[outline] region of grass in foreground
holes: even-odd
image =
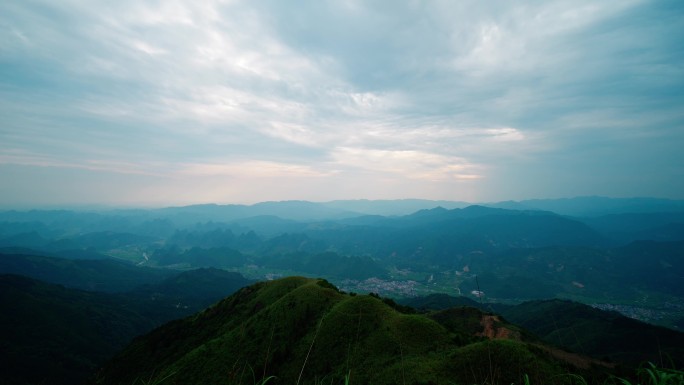
[[[631,380],[618,377],[613,377],[604,382],[602,385],[684,385],[684,371],[673,369],[660,368],[649,362],[646,367],[637,369],[635,380]],[[160,385],[164,384],[166,380],[170,379],[175,373],[158,378],[151,378],[147,380],[141,379],[134,381],[132,385]],[[591,385],[584,377],[574,374],[565,375],[573,385]],[[267,376],[258,381],[254,378],[253,381],[254,385],[265,385],[270,382],[278,380],[276,376]],[[532,382],[526,373],[523,377],[523,381],[520,385],[539,385]],[[351,374],[349,371],[345,376],[343,382],[344,385],[351,385]],[[488,383],[478,384],[481,385],[495,385]],[[450,384],[454,385],[460,384]]]

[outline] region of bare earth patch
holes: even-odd
[[[500,339],[521,340],[521,336],[519,332],[508,328],[502,325],[502,323],[499,317],[495,315],[486,315],[482,317],[480,324],[483,326],[483,331],[475,335],[480,336],[484,336],[490,339]]]

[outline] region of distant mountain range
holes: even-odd
[[[447,209],[465,208],[472,205],[476,205],[513,210],[537,210],[554,212],[558,214],[579,217],[593,217],[624,213],[634,214],[647,213],[680,212],[684,211],[684,200],[648,198],[577,197],[558,199],[537,199],[482,203],[472,203],[457,201],[411,199],[389,200],[341,200],[326,202],[292,201],[264,202],[251,205],[236,205],[205,204],[153,209],[50,210],[36,210],[24,211],[10,210],[0,211],[0,220],[12,222],[46,222],[66,227],[74,222],[86,222],[94,225],[93,231],[98,231],[98,225],[103,225],[102,220],[105,216],[118,217],[120,226],[130,225],[130,217],[137,222],[148,221],[158,218],[165,218],[181,224],[211,221],[230,221],[264,215],[305,222],[356,217],[364,215],[403,216],[422,210],[440,207]]]
[[[64,210],[0,211],[0,278],[3,333],[4,374],[33,382],[60,377],[67,384],[83,378],[130,339],[168,321],[193,315],[248,284],[286,276],[307,276],[327,279],[293,278],[258,284],[203,312],[168,325],[139,340],[101,373],[119,368],[146,379],[183,370],[177,381],[188,379],[206,355],[208,368],[244,378],[249,370],[273,373],[294,383],[298,374],[303,360],[313,340],[328,341],[310,362],[314,382],[326,374],[341,382],[349,375],[374,383],[395,382],[409,370],[428,381],[485,382],[484,353],[525,358],[514,363],[538,378],[577,368],[567,358],[603,368],[606,360],[630,363],[657,358],[649,338],[659,342],[673,357],[683,352],[664,340],[679,344],[684,321],[684,212],[681,201],[650,199],[614,199],[589,197],[564,200],[539,200],[478,205],[455,202],[412,200],[393,201],[269,202],[253,205],[205,205],[145,210],[116,210],[85,212]],[[566,300],[570,299],[671,328],[665,330]],[[317,331],[320,320],[337,319],[337,330]],[[377,293],[394,298],[424,296],[402,304],[367,293]],[[463,372],[445,369],[455,356],[473,358],[454,366]],[[440,303],[439,311],[419,315],[405,305],[427,310]],[[218,363],[217,352],[228,352],[235,361]],[[512,341],[486,342],[486,337],[513,336]],[[500,380],[520,383],[520,370]],[[366,359],[349,350],[362,349],[375,356]],[[232,343],[246,347],[243,353],[233,351]],[[628,341],[619,341],[630,333],[642,333]],[[292,335],[287,335],[275,320],[283,322]],[[405,330],[425,327],[415,336]],[[84,330],[81,336],[74,336],[72,327]],[[197,375],[209,382],[216,379]]]
[[[117,285],[118,273],[80,279],[79,272],[60,273],[67,262],[49,262],[51,257],[74,259],[69,264],[82,270],[90,264],[106,264],[113,273],[131,268],[131,263],[147,267],[182,269],[209,267],[237,270],[259,279],[290,274],[305,274],[325,277],[339,283],[346,280],[359,281],[375,278],[387,281],[397,281],[409,276],[419,285],[418,291],[435,290],[433,285],[470,292],[476,288],[476,275],[490,298],[518,301],[554,297],[567,297],[585,301],[635,301],[644,291],[657,299],[650,306],[662,306],[683,295],[677,282],[682,279],[681,244],[684,240],[684,211],[680,210],[680,201],[645,199],[576,198],[567,200],[524,201],[516,204],[519,210],[473,205],[460,208],[433,207],[398,216],[362,215],[352,210],[388,212],[392,207],[410,209],[444,202],[413,200],[396,201],[270,202],[250,206],[232,205],[204,205],[148,210],[118,210],[103,212],[46,211],[0,212],[0,251],[8,255],[0,261],[0,272],[20,274],[80,288],[110,291]],[[626,210],[643,211],[638,213],[626,212],[595,217],[575,217],[529,207],[534,205],[548,209],[558,207],[597,211],[602,204],[605,211]],[[127,285],[127,290],[148,282],[140,273]],[[162,280],[165,270],[148,271]],[[61,280],[49,279],[47,272],[62,275]],[[429,284],[424,277],[431,276],[438,281]],[[671,326],[673,315],[662,322]]]
[[[631,214],[646,213],[680,212],[684,211],[684,200],[676,200],[652,198],[613,198],[593,196],[582,197],[558,199],[536,199],[517,201],[510,201],[486,204],[488,206],[519,210],[542,210],[554,212],[558,214],[579,217],[594,217],[614,214],[627,213]]]

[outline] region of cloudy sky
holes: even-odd
[[[362,1],[62,0],[0,1],[0,205],[100,204],[121,205],[163,205],[207,202],[234,203],[296,199],[308,200],[421,198],[478,201],[597,195],[620,197],[647,196],[684,199],[684,2],[625,0],[579,1]]]

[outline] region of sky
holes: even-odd
[[[415,198],[480,202],[593,195],[616,197],[646,196],[684,200],[684,2],[676,0],[446,1],[353,1],[73,0],[0,1],[0,206],[85,205],[161,206],[200,203],[249,203],[278,200],[394,199]]]

